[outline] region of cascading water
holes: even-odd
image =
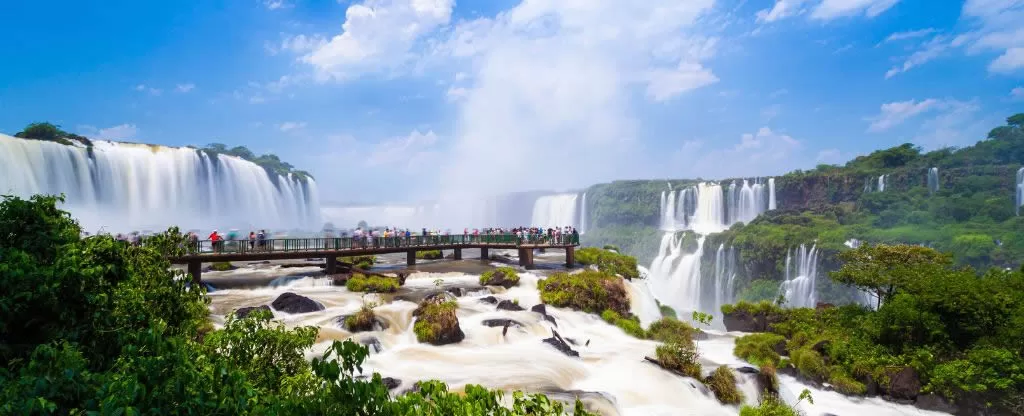
[[[749,222],[766,211],[776,209],[775,185],[774,178],[768,178],[767,185],[760,179],[749,180],[743,179],[742,183],[732,182],[724,190],[722,185],[717,183],[701,183],[676,190],[662,191],[660,199],[660,229],[667,231],[684,230],[691,230],[704,234],[720,232],[734,224],[741,222]]]
[[[786,279],[780,287],[780,292],[785,297],[787,307],[816,307],[816,299],[817,257],[818,253],[815,244],[808,250],[805,245],[801,244],[796,251],[795,264],[792,263],[793,257],[793,250],[787,251],[786,266]]]
[[[1017,215],[1020,215],[1020,207],[1024,205],[1024,167],[1017,170],[1016,177],[1016,211]]]
[[[696,250],[692,253],[685,253],[686,233],[669,233],[663,234],[658,255],[653,261],[650,270],[651,290],[662,303],[670,306],[679,313],[697,311],[701,310],[700,304],[701,286],[701,258],[703,254],[704,235],[698,235]]]
[[[580,206],[581,204],[580,215],[579,231],[580,235],[585,233],[588,225],[586,191],[582,194]]]
[[[877,180],[877,191],[880,192],[884,192],[885,190],[885,181],[886,175],[880,175]]]
[[[661,230],[671,231],[676,229],[676,221],[675,217],[676,209],[676,191],[663,191],[661,195],[662,202],[661,217]]]
[[[769,199],[768,210],[773,210],[777,209],[776,197],[775,190],[775,178],[768,178],[769,195]]]
[[[576,226],[577,200],[578,194],[573,193],[569,194],[562,194],[543,196],[537,199],[534,205],[532,216],[531,225],[541,227],[553,227]]]
[[[927,182],[928,188],[930,193],[934,193],[938,191],[940,187],[938,172],[938,168],[933,167],[928,170]]]
[[[102,228],[107,231],[158,230],[171,226],[206,229],[221,227],[249,229],[255,228],[316,230],[321,226],[317,188],[314,181],[271,174],[256,164],[231,156],[214,156],[194,149],[102,141],[94,141],[91,149],[44,141],[20,139],[0,134],[0,192],[25,197],[35,194],[66,194],[65,206],[80,222],[85,230],[92,232]]]
[[[727,250],[724,244],[721,244],[716,253],[714,275],[714,304],[709,306],[706,311],[710,311],[714,315],[718,315],[722,305],[729,304],[734,301],[735,291],[735,287],[736,269],[734,248],[730,246]]]

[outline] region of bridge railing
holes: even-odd
[[[556,246],[579,245],[579,238],[570,234],[557,236],[531,235],[520,237],[513,234],[489,234],[485,235],[427,235],[384,237],[297,238],[253,240],[201,240],[189,242],[188,254],[237,254],[314,251],[349,251],[388,248],[409,248],[436,249],[453,248],[466,245],[545,245]]]

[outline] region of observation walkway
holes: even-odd
[[[338,257],[347,257],[399,253],[406,253],[408,266],[416,265],[416,251],[437,250],[451,250],[455,260],[462,260],[462,249],[474,248],[480,250],[480,260],[489,260],[489,249],[518,249],[519,265],[528,268],[534,268],[534,249],[564,249],[566,265],[571,267],[575,263],[574,252],[579,243],[579,236],[565,235],[557,237],[535,236],[521,238],[510,234],[494,235],[462,235],[359,238],[355,237],[333,238],[305,238],[269,239],[252,243],[247,240],[217,241],[203,240],[191,242],[185,250],[186,254],[167,257],[171,263],[187,265],[188,271],[194,282],[201,282],[202,263],[238,261],[251,261],[322,258],[326,260],[326,275],[336,274]]]

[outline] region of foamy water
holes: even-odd
[[[319,355],[333,340],[377,338],[383,351],[372,353],[363,367],[364,374],[377,373],[402,380],[396,392],[411,388],[415,381],[435,379],[447,382],[454,391],[468,384],[480,384],[491,388],[545,392],[566,398],[578,393],[590,410],[610,415],[737,415],[739,407],[721,405],[698,381],[673,374],[645,361],[644,356],[654,356],[657,342],[635,339],[594,315],[547,306],[548,314],[556,319],[556,327],[528,308],[541,302],[535,283],[544,276],[522,272],[520,285],[511,289],[478,287],[478,276],[458,273],[417,273],[410,275],[402,292],[437,290],[436,281],[442,279],[442,288],[459,287],[471,289],[466,296],[459,297],[457,313],[465,338],[461,343],[441,347],[418,343],[412,330],[416,304],[386,295],[363,295],[332,284],[331,279],[307,277],[275,280],[279,286],[253,289],[226,289],[210,293],[212,319],[217,326],[223,323],[224,315],[240,307],[270,304],[280,293],[293,292],[321,302],[326,310],[299,315],[274,311],[275,318],[290,327],[308,325],[320,327],[320,337],[308,357]],[[940,415],[876,399],[851,399],[833,392],[814,390],[787,376],[780,377],[782,397],[792,404],[803,388],[811,389],[816,404],[800,404],[807,415]],[[732,354],[735,338],[743,334],[710,330],[708,340],[697,342],[705,375],[720,365],[749,366]],[[373,311],[389,325],[384,330],[352,334],[337,324],[337,317],[355,313],[366,302],[380,303]],[[635,281],[627,285],[633,309],[645,325],[656,318],[657,305],[644,281]],[[579,358],[569,357],[541,341],[551,335],[554,328],[563,338],[575,340]],[[738,373],[738,385],[748,403],[756,403],[757,388],[751,376]],[[501,300],[517,300],[525,311],[504,311],[479,300],[490,294]],[[486,319],[513,319],[523,326],[511,326],[503,337],[503,328],[483,326]],[[222,279],[251,272],[245,268],[217,274]]]

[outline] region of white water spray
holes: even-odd
[[[816,299],[817,259],[818,252],[814,244],[809,250],[802,243],[796,250],[795,264],[793,264],[793,250],[787,251],[786,266],[786,279],[780,287],[780,291],[785,297],[787,306],[796,308],[801,307],[816,307]]]
[[[533,209],[531,225],[541,227],[553,227],[576,226],[577,202],[578,194],[572,193],[570,194],[562,194],[543,196],[537,199]]]
[[[586,192],[582,193],[581,202],[579,230],[579,234],[585,234],[588,226],[587,205]]]
[[[1017,215],[1020,215],[1020,207],[1024,205],[1024,167],[1017,170],[1016,177],[1016,211]]]
[[[940,187],[938,172],[938,168],[933,167],[929,169],[927,179],[927,183],[930,193],[934,193],[938,191]]]

